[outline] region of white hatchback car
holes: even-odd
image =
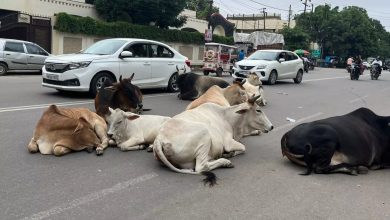
[[[108,39],[97,42],[78,54],[68,54],[56,56],[52,56],[46,59],[42,72],[43,81],[41,86],[53,88],[58,90],[75,91],[88,91],[94,96],[105,80],[109,80],[113,82],[117,81],[121,75],[124,78],[130,77],[132,73],[135,73],[132,83],[142,88],[166,88],[170,91],[176,92],[178,89],[176,82],[179,72],[191,72],[189,60],[174,49],[167,45],[160,42],[142,39],[124,38],[116,38],[112,39]]]
[[[302,81],[303,73],[303,61],[293,52],[285,50],[258,50],[245,59],[235,63],[233,70],[233,77],[238,78],[246,78],[249,73],[254,72],[259,76],[262,81],[265,81],[269,84],[275,84],[277,80],[288,79],[293,79],[295,83],[299,83]]]

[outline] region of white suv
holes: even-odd
[[[299,83],[302,81],[303,73],[303,61],[293,52],[285,50],[258,50],[251,55],[247,58],[238,62],[236,62],[233,68],[233,77],[238,78],[245,78],[249,73],[254,72],[259,76],[262,81],[266,81],[269,85],[275,84],[277,80],[288,79],[293,79],[295,83]]]
[[[178,72],[191,72],[189,60],[174,49],[167,45],[160,42],[142,39],[122,38],[116,38],[99,41],[80,53],[56,56],[52,56],[46,59],[45,65],[42,69],[43,82],[42,86],[53,88],[58,90],[77,91],[89,91],[92,95],[96,95],[97,90],[100,88],[105,80],[109,80],[113,82],[117,81],[121,75],[123,78],[130,77],[132,73],[135,73],[132,83],[142,88],[166,88],[171,91],[179,91],[176,82]],[[180,69],[184,71],[177,71]]]

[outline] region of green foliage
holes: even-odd
[[[186,0],[114,0],[95,0],[94,3],[99,14],[105,19],[110,22],[117,21],[124,21],[142,25],[148,25],[152,23],[161,28],[175,27],[179,27],[183,25],[186,21],[186,17],[178,16],[183,9],[186,5]]]
[[[285,49],[293,51],[297,49],[303,49],[308,50],[309,48],[309,35],[301,29],[297,28],[291,29],[293,28],[290,28],[286,27],[282,29],[281,33],[284,37],[285,43]]]
[[[383,57],[390,57],[390,47],[389,34],[380,23],[379,21],[370,18],[365,9],[353,6],[343,8],[340,12],[338,7],[332,8],[328,5],[316,6],[314,13],[309,13],[298,15],[296,18],[296,27],[294,28],[301,29],[309,35],[311,41],[316,42],[319,44],[323,51],[323,55],[336,55],[342,57],[361,55],[364,57],[375,56],[379,55]]]
[[[63,32],[67,32],[77,34],[95,35],[105,37],[141,38],[146,39],[168,42],[177,42],[193,44],[204,44],[204,35],[201,33],[195,32],[189,32],[177,30],[160,29],[154,26],[146,26],[131,24],[127,22],[109,22],[97,21],[89,17],[81,17],[69,15],[65,13],[58,13],[56,23],[54,29]],[[233,45],[234,41],[232,37],[223,37],[214,35],[213,40],[214,42]]]
[[[210,9],[210,5],[208,0],[187,0],[186,7],[186,9],[196,11],[196,17],[199,19],[206,19],[208,15]],[[219,12],[219,8],[214,6],[212,6],[211,13]]]

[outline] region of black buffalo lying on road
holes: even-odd
[[[390,163],[390,117],[379,116],[367,108],[360,108],[345,115],[328,118],[298,125],[286,133],[281,140],[281,147],[283,155],[293,162],[307,167],[307,172],[303,175],[308,175],[313,171],[316,173],[323,173],[342,172],[350,174],[364,173],[371,169],[376,169],[389,167]]]
[[[185,100],[194,100],[196,99],[203,94],[211,87],[214,85],[217,85],[222,88],[225,88],[230,85],[229,83],[222,79],[213,77],[207,76],[198,75],[194,73],[185,73],[179,75],[177,80],[177,84],[179,88],[180,94],[179,92],[178,98]]]

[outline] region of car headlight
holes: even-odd
[[[88,67],[89,65],[92,61],[86,61],[84,62],[77,62],[69,64],[69,69],[71,70],[75,69]]]
[[[268,66],[266,65],[259,65],[259,67],[258,65],[256,69],[264,69]]]

